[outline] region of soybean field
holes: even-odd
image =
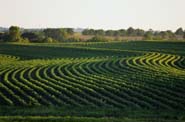
[[[37,107],[72,108],[87,110],[84,108],[89,108],[87,112],[80,111],[80,116],[96,116],[93,114],[85,115],[92,110],[97,116],[104,116],[108,115],[114,117],[121,113],[128,110],[143,111],[180,111],[181,115],[181,119],[185,117],[183,111],[185,111],[185,42],[152,42],[132,41],[130,42],[112,42],[100,43],[94,42],[43,44],[22,44],[14,43],[0,44],[0,106],[4,109],[0,109],[0,115],[19,115],[19,109],[24,108],[25,111],[29,111],[29,108]],[[102,115],[101,113],[98,115],[98,110],[101,110],[110,111]],[[46,112],[37,110],[36,115],[41,115]],[[69,116],[79,116],[74,112],[69,112]],[[61,109],[64,111],[61,115],[68,116],[65,112],[65,109]],[[19,108],[17,114],[16,114],[15,107]],[[60,116],[60,113],[56,112],[56,116]],[[29,112],[25,112],[30,116]],[[55,113],[50,114],[55,116]],[[119,112],[115,113],[117,109]],[[115,112],[109,112],[112,110]]]

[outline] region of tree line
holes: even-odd
[[[82,39],[75,37],[74,34],[75,33],[73,28],[49,28],[41,30],[31,30],[33,31],[23,30],[21,29],[17,26],[11,26],[8,32],[0,33],[0,41],[3,42],[26,42],[45,43],[61,42],[78,41],[82,41]],[[145,31],[141,29],[135,29],[131,27],[127,29],[113,30],[105,30],[101,29],[97,30],[93,29],[85,29],[82,31],[82,35],[89,35],[94,36],[90,39],[84,41],[108,41],[110,40],[106,37],[142,37],[143,40],[184,40],[185,38],[185,32],[182,28],[178,28],[175,32],[170,31],[172,30],[162,31],[155,31],[151,29],[147,31]]]
[[[22,32],[20,28],[17,26],[11,26],[9,29],[9,31],[4,33],[0,33],[0,40],[4,42],[29,42],[44,43],[61,42],[66,41],[68,37],[74,34],[74,32],[72,28],[49,28],[39,31],[34,31],[28,32],[30,31],[25,30]]]
[[[145,31],[141,29],[135,29],[131,27],[127,28],[129,29],[112,30],[103,30],[101,29],[97,30],[91,29],[87,29],[83,30],[82,34],[85,35],[102,36],[120,37],[138,37],[136,36],[141,37],[143,37],[143,39],[148,40],[166,40],[173,39],[171,40],[181,39],[185,39],[185,30],[181,29],[183,28],[179,28],[174,32],[170,31],[172,30],[162,31],[155,31],[151,29],[150,29],[147,31]]]

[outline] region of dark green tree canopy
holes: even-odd
[[[75,34],[74,33],[74,32],[73,28],[64,28],[64,31],[65,29],[67,33],[71,35]]]
[[[120,36],[126,36],[127,32],[125,29],[121,29],[119,30]]]
[[[49,37],[56,40],[60,41],[64,41],[65,40],[67,36],[67,32],[63,29],[54,29],[48,28],[50,29],[45,29],[44,32],[45,36],[49,38]]]
[[[153,38],[153,33],[151,31],[147,31],[144,35],[144,38],[147,40],[152,40]]]
[[[93,29],[84,29],[82,33],[84,35],[95,35],[95,30]]]
[[[19,42],[21,39],[21,35],[20,28],[16,26],[11,26],[9,29],[9,41],[15,42]]]
[[[136,35],[139,36],[143,36],[145,33],[145,31],[141,29],[136,29],[135,32]]]
[[[100,29],[99,30],[95,30],[95,35],[102,36],[106,35],[105,34],[104,30]]]
[[[120,31],[115,31],[114,34],[114,36],[120,36],[120,34],[121,36]]]
[[[130,27],[127,29],[127,35],[130,36],[135,36],[136,35],[135,30],[134,28]]]
[[[40,39],[39,35],[33,32],[26,32],[21,35],[23,38],[27,38],[30,42],[38,42]]]
[[[114,36],[114,31],[112,30],[107,30],[105,33],[106,36]]]
[[[0,33],[0,40],[4,39],[3,38],[4,33]]]
[[[180,28],[176,30],[175,34],[181,36],[183,36],[184,33],[182,28]]]
[[[46,29],[43,31],[46,38],[51,38],[58,41],[65,41],[69,35],[73,35],[74,33],[73,29],[71,28],[50,28]]]
[[[93,29],[85,29],[82,31],[82,35],[89,35],[91,36],[83,37],[78,31],[78,34],[73,34],[75,33],[73,28],[49,28],[42,30],[44,29],[20,29],[19,27],[15,26],[11,26],[8,31],[0,32],[0,38],[1,42],[62,42],[67,41],[89,41],[89,40],[93,41],[93,40],[89,38],[95,37],[95,41],[101,40],[117,40],[115,41],[122,40],[139,39],[139,40],[143,39],[150,40],[184,40],[185,38],[185,31],[183,31],[183,28],[179,28],[174,32],[170,30],[164,31],[155,31],[151,29],[147,31],[137,28],[139,29],[135,29],[132,27],[127,28],[129,29],[112,30],[108,30],[98,29],[97,30]],[[22,35],[20,34],[23,33]]]

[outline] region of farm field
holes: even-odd
[[[62,122],[112,122],[168,122],[178,122],[185,121],[185,42],[156,42],[134,41],[128,42],[114,42],[100,43],[94,42],[41,44],[37,43],[20,44],[18,43],[8,43],[0,44],[0,121],[6,122],[17,121],[31,122],[35,121]]]

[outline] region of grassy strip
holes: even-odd
[[[137,119],[141,118],[146,119],[150,118],[151,119],[155,119],[159,118],[167,120],[185,120],[185,113],[184,111],[180,111],[160,110],[143,110],[145,109],[139,110],[134,110],[130,109],[124,110],[113,108],[100,108],[86,107],[82,108],[62,107],[43,107],[45,106],[37,107],[7,107],[3,106],[5,107],[0,107],[0,116],[68,116],[87,117],[96,117],[100,118],[104,117],[129,118]]]
[[[108,118],[106,117],[102,118],[86,117],[58,117],[50,116],[46,117],[34,116],[36,117],[30,116],[26,117],[18,116],[13,116],[15,117],[10,116],[6,116],[4,117],[0,117],[0,122],[184,122],[180,120],[172,120],[156,119],[137,119],[121,118]]]

